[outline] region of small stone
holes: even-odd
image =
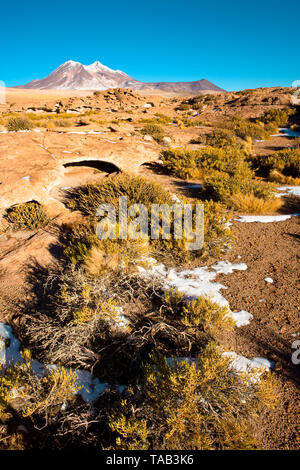
[[[170,146],[172,142],[171,138],[169,137],[164,137],[162,143],[163,141],[163,145],[168,146]]]

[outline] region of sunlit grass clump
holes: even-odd
[[[25,203],[14,206],[8,209],[6,213],[6,218],[13,230],[34,230],[43,227],[48,223],[49,219],[45,210],[42,205],[35,201],[31,201]]]
[[[28,119],[24,117],[13,117],[9,119],[6,126],[8,131],[12,131],[29,130],[33,128],[34,126],[32,122]]]
[[[257,197],[252,194],[245,194],[239,193],[232,196],[231,199],[232,208],[240,212],[248,214],[271,214],[277,212],[281,207],[283,203],[279,198],[269,199],[265,200]]]

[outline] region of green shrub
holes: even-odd
[[[208,146],[197,150],[183,149],[181,148],[169,149],[162,152],[162,159],[164,167],[172,174],[184,179],[193,178],[200,178],[204,175],[213,170],[226,171],[234,162],[243,161],[246,156],[245,152],[239,147],[225,146],[221,148]]]
[[[235,323],[230,314],[230,310],[227,306],[223,306],[213,301],[208,297],[200,297],[191,301],[183,298],[185,297],[179,292],[167,291],[165,294],[165,303],[170,306],[172,314],[177,316],[183,324],[189,327],[195,327],[199,328],[205,332],[213,334],[219,331],[224,331],[232,329]]]
[[[230,200],[233,195],[240,193],[247,195],[251,194],[258,198],[266,200],[274,198],[274,186],[255,178],[255,174],[246,160],[247,155],[243,149],[237,145],[228,145],[225,140],[224,146],[218,147],[207,146],[198,150],[181,149],[168,149],[163,152],[162,157],[163,165],[170,173],[175,175],[184,179],[197,178],[203,180],[203,191],[198,195],[203,199],[211,199],[215,201],[220,201],[231,207]]]
[[[292,149],[288,148],[275,152],[272,154],[267,156],[263,155],[258,155],[252,159],[252,167],[256,170],[258,174],[265,176],[269,176],[270,172],[276,170],[280,172],[285,176],[290,176],[296,178],[300,177],[300,148]]]
[[[234,117],[229,120],[218,123],[218,127],[225,129],[232,130],[236,136],[244,140],[250,137],[254,140],[260,140],[268,138],[271,133],[276,130],[276,127],[266,129],[263,124],[255,123],[248,119],[244,119],[239,117]]]
[[[196,159],[198,155],[200,155],[199,151],[192,150],[179,148],[173,149],[167,149],[162,152],[162,158],[163,166],[167,169],[169,173],[175,176],[179,177],[183,179],[188,179],[194,177],[199,177],[199,169],[197,168]]]
[[[174,121],[173,120],[171,117],[170,117],[161,113],[155,113],[155,118],[157,119],[157,123],[159,124],[166,125]]]
[[[216,129],[212,129],[214,130],[209,134],[200,135],[199,137],[192,140],[191,143],[200,144],[216,147],[220,148],[228,146],[237,146],[237,140],[235,134],[232,130],[228,129],[220,129]]]
[[[35,201],[32,201],[17,205],[7,209],[6,218],[11,225],[14,230],[34,230],[40,228],[44,226],[48,223],[49,219],[42,205]]]
[[[254,179],[254,176],[247,163],[245,162],[236,166],[226,172],[219,171],[215,171],[205,178],[203,186],[204,192],[204,197],[225,203],[230,206],[230,202],[231,196],[241,193],[248,195],[252,194],[256,197],[266,200],[274,198],[274,186],[269,183]]]
[[[119,196],[127,196],[127,201],[128,207],[136,203],[145,205],[148,209],[152,203],[159,204],[172,204],[171,194],[165,190],[158,184],[150,182],[140,177],[121,174],[113,178],[107,179],[96,184],[88,184],[69,191],[68,198],[68,204],[71,209],[82,211],[85,214],[95,216],[97,208],[100,204],[107,203],[112,204],[118,215],[119,207]]]
[[[287,109],[283,109],[275,108],[277,109],[272,109],[265,111],[263,115],[256,119],[266,124],[274,124],[278,127],[283,127],[287,126],[291,115],[294,114],[295,110]]]
[[[157,124],[166,125],[172,122],[173,122],[173,118],[170,117],[160,113],[155,113],[154,117],[149,118],[145,118],[138,120],[138,123],[149,124]]]
[[[21,117],[14,117],[9,119],[6,128],[7,126],[8,131],[29,130],[33,128],[33,124],[29,119]]]
[[[133,400],[133,393],[120,403],[119,411],[111,412],[109,424],[116,437],[115,449],[127,449],[204,450],[254,449],[260,444],[253,438],[253,430],[250,424],[266,406],[271,409],[276,406],[275,383],[268,373],[258,379],[258,372],[238,373],[231,365],[231,359],[223,355],[216,343],[209,343],[199,354],[195,360],[162,357],[152,354],[149,362],[144,368],[143,386],[136,395],[139,399]]]
[[[25,363],[19,363],[15,365],[6,366],[0,365],[0,415],[11,413],[13,400],[17,397],[18,406],[14,408],[14,418],[16,422],[25,423],[41,428],[53,425],[59,416],[62,405],[74,401],[74,394],[79,390],[76,384],[76,374],[61,367],[51,370],[46,371],[44,376],[36,375],[31,366],[30,353],[27,349],[23,354],[26,359]]]
[[[203,256],[207,256],[209,255],[217,257],[224,251],[224,248],[230,244],[233,235],[227,225],[231,218],[231,214],[227,211],[225,206],[221,203],[210,200],[208,201],[204,201],[204,239]]]
[[[170,194],[159,185],[147,181],[141,178],[122,174],[113,179],[109,179],[97,184],[89,184],[70,191],[68,196],[69,200],[68,205],[73,209],[80,210],[86,215],[94,217],[99,204],[107,203],[112,204],[119,216],[119,196],[127,196],[128,207],[136,203],[145,205],[148,211],[148,220],[151,224],[151,204],[165,204],[172,207],[174,202]],[[160,236],[159,240],[149,240],[150,248],[157,254],[163,256],[167,255],[176,258],[189,258],[219,252],[230,239],[229,233],[225,226],[229,217],[223,205],[212,202],[204,202],[205,219],[204,223],[205,241],[204,247],[199,251],[188,251],[186,245],[187,239],[175,240],[173,236],[169,239],[162,239],[162,229],[161,224],[159,230]],[[73,232],[66,245],[65,256],[74,264],[85,262],[90,249],[99,243],[96,238],[95,227],[92,225]],[[144,246],[135,246],[134,240],[124,241],[117,240],[112,242],[127,266],[126,254],[132,253],[131,258],[136,258],[138,252],[150,251],[144,239]],[[171,211],[171,233],[173,235],[174,215]],[[108,249],[112,252],[112,245]]]
[[[160,126],[156,124],[148,124],[144,126],[144,127],[141,131],[142,134],[145,135],[151,135],[156,142],[158,143],[162,143],[163,139],[165,136],[165,134],[164,129]]]

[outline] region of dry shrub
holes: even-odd
[[[245,194],[239,193],[232,196],[230,200],[232,205],[233,209],[237,211],[249,214],[271,214],[278,211],[282,205],[282,202],[280,198],[277,198],[266,200],[257,197],[252,194]]]
[[[16,419],[28,419],[35,427],[40,428],[48,426],[57,419],[61,406],[74,399],[74,394],[79,390],[76,386],[76,376],[74,372],[65,369],[61,367],[45,370],[45,374],[42,376],[36,374],[31,367],[31,360],[29,351],[27,349],[24,354],[25,362],[8,366],[0,365],[0,414],[9,414],[13,408]]]
[[[259,377],[259,372],[239,373],[231,365],[231,359],[223,355],[215,343],[210,343],[203,349],[195,360],[166,358],[151,355],[151,362],[144,367],[144,380],[137,399],[131,397],[120,403],[119,410],[111,413],[109,424],[111,429],[116,435],[115,449],[129,450],[146,448],[172,450],[253,449],[259,445],[252,436],[251,419],[257,419],[258,413],[266,406],[273,409],[277,401],[275,394],[275,381],[267,374]]]
[[[66,120],[54,120],[53,123],[55,126],[60,127],[71,127],[72,125],[72,123],[70,121]]]
[[[6,128],[7,126],[8,131],[31,130],[29,129],[32,129],[34,127],[32,121],[26,118],[20,117],[14,117],[9,119]]]
[[[290,118],[295,112],[295,110],[293,109],[276,108],[274,109],[270,109],[265,111],[263,115],[256,119],[266,124],[273,124],[277,126],[278,127],[283,127],[287,126]]]
[[[122,239],[109,239],[101,240],[97,238],[95,223],[90,220],[87,224],[77,223],[69,228],[69,233],[66,234],[64,245],[64,255],[69,262],[74,265],[82,265],[90,275],[97,276],[103,275],[108,272],[117,270],[121,267],[124,269],[131,269],[139,261],[145,257],[149,256],[151,250],[150,246],[149,239],[142,239],[134,240],[129,238],[124,240]]]
[[[275,169],[273,170],[271,170],[269,174],[269,179],[272,183],[273,182],[284,185],[300,185],[300,178],[294,178],[291,176],[286,176],[284,175],[279,171]]]
[[[259,139],[266,139],[273,133],[277,131],[277,125],[272,122],[264,123],[260,121],[254,122],[255,120],[248,119],[244,119],[240,117],[232,117],[234,118],[217,123],[217,127],[224,129],[231,130],[235,135],[237,137],[244,140],[250,138],[254,140]]]
[[[300,148],[287,148],[282,150],[274,152],[270,155],[258,155],[252,159],[252,164],[258,174],[261,174],[268,177],[271,171],[276,170],[283,174],[285,176],[290,176],[294,178],[300,178]]]
[[[116,287],[110,287],[110,276],[102,277],[100,283],[98,278],[91,277],[82,269],[76,269],[70,266],[70,269],[61,270],[50,272],[44,286],[45,292],[52,285],[54,290],[50,293],[47,301],[43,305],[43,309],[41,313],[38,307],[28,315],[21,332],[27,340],[30,347],[34,348],[40,360],[46,363],[59,363],[68,366],[86,366],[97,361],[98,357],[97,351],[104,339],[116,334],[124,335],[129,331],[129,327],[118,328],[120,324],[120,313],[118,308],[119,304],[116,297]]]
[[[19,432],[10,433],[7,426],[5,425],[1,425],[0,423],[0,451],[7,450],[15,450],[13,451],[20,450],[25,450],[27,446],[26,440],[23,433]]]
[[[165,293],[164,302],[164,306],[167,315],[179,319],[181,323],[189,327],[196,327],[212,336],[219,331],[224,331],[231,330],[235,324],[235,323],[230,314],[230,309],[226,306],[221,306],[216,302],[212,301],[209,297],[203,296],[193,300],[186,299],[182,294],[175,290],[170,290]]]
[[[191,251],[187,249],[186,243],[192,241],[185,238],[176,241],[173,236],[174,215],[171,211],[171,239],[162,240],[162,227],[160,223],[160,240],[153,240],[148,237],[146,240],[134,240],[129,236],[127,240],[119,240],[117,234],[117,240],[97,241],[95,224],[89,228],[84,227],[78,231],[73,231],[66,244],[65,255],[73,264],[84,263],[92,246],[99,246],[107,254],[117,253],[122,265],[128,266],[144,256],[148,255],[152,252],[159,256],[172,256],[174,260],[179,259],[190,259],[208,254],[217,253],[216,247],[221,249],[230,240],[230,235],[225,226],[229,216],[222,204],[205,202],[204,206],[205,214],[204,228],[205,236],[205,245],[203,249],[196,251]],[[148,221],[151,225],[151,204],[165,204],[171,207],[174,203],[170,193],[164,190],[160,185],[148,182],[138,177],[133,177],[124,174],[95,185],[88,185],[77,188],[69,193],[70,205],[86,214],[94,215],[99,205],[105,203],[111,203],[116,210],[117,217],[119,213],[119,196],[127,196],[128,207],[136,203],[145,205],[148,211]],[[93,250],[93,254],[97,259],[96,265],[101,269],[102,262],[99,250]],[[90,272],[97,273],[97,268],[91,267],[92,261],[88,262]],[[191,203],[195,205],[194,201],[188,201]],[[89,261],[92,255],[90,253]]]
[[[155,141],[160,144],[163,142],[163,138],[165,137],[165,133],[163,128],[160,125],[156,124],[146,124],[141,131],[142,134],[144,135],[148,135],[152,136]]]
[[[111,253],[109,254],[104,252],[104,250],[99,246],[95,245],[90,248],[87,254],[84,261],[84,266],[86,270],[89,274],[93,276],[97,276],[101,275],[105,273],[109,270],[113,271],[119,268],[119,258],[117,253]]]
[[[6,218],[13,230],[33,230],[38,229],[45,226],[49,221],[48,217],[43,206],[36,201],[32,201],[17,205],[7,209]]]
[[[113,178],[107,179],[96,184],[88,184],[69,191],[68,196],[68,204],[71,209],[82,211],[85,214],[95,216],[97,209],[100,204],[107,203],[112,204],[119,215],[119,196],[127,196],[128,207],[135,203],[140,204],[144,204],[149,210],[151,203],[162,204],[172,204],[171,194],[165,190],[158,184],[150,182],[140,177],[121,174]]]

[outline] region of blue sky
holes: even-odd
[[[1,5],[0,52],[0,78],[9,86],[25,83],[36,78],[43,78],[64,62],[70,59],[88,64],[97,60],[112,68],[122,70],[140,81],[189,81],[205,78],[228,90],[236,90],[261,86],[290,86],[293,81],[300,79],[299,40],[300,2],[287,3],[276,0],[229,1],[173,0],[84,1],[54,0],[47,2],[32,0],[28,2],[16,0]]]

